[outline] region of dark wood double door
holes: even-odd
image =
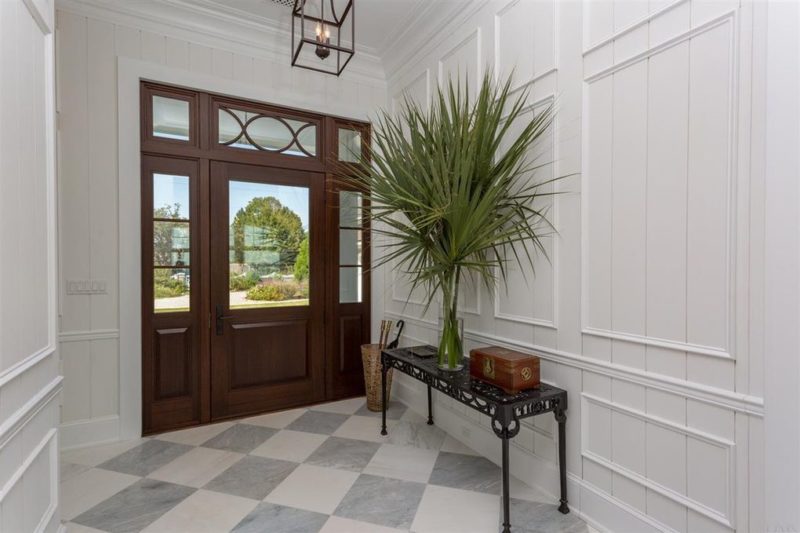
[[[359,345],[369,339],[369,280],[361,265],[368,264],[367,230],[360,221],[360,193],[341,190],[328,162],[343,147],[338,140],[350,130],[367,137],[366,125],[197,92],[143,84],[142,225],[143,423],[144,434],[362,394],[363,390]],[[186,131],[176,128],[175,109],[165,118],[156,108],[160,98],[173,98],[189,111]],[[248,136],[248,126],[261,120],[266,123]],[[158,136],[161,123],[170,136]],[[222,123],[227,113],[238,120]],[[316,135],[301,134],[313,126]],[[279,151],[281,142],[293,147]]]

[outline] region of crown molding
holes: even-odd
[[[119,0],[57,0],[55,9],[156,33],[235,53],[281,63],[290,63],[290,45],[291,33],[279,24],[264,17],[240,16],[231,9],[219,10],[213,8],[216,4],[210,0],[154,0],[146,2],[134,2]],[[386,79],[381,59],[375,55],[358,50],[342,75],[342,79],[379,85],[386,85]]]
[[[427,7],[419,15],[398,38],[393,45],[395,50],[390,54],[385,51],[382,53],[383,63],[389,85],[393,84],[399,79],[427,53],[444,42],[452,33],[453,29],[462,25],[488,4],[490,0],[465,0],[461,2],[429,2]],[[413,38],[408,37],[413,34]]]

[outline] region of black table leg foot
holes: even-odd
[[[558,508],[559,512],[563,514],[567,514],[571,511],[570,510],[566,501],[562,500]]]

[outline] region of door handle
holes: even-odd
[[[215,331],[216,335],[222,335],[224,331],[223,326],[223,321],[234,317],[231,315],[223,315],[223,306],[218,304],[215,307]]]

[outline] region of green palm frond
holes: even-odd
[[[429,305],[437,292],[455,272],[457,277],[468,274],[493,290],[498,281],[506,282],[509,262],[533,264],[537,255],[547,253],[543,240],[554,233],[544,199],[554,193],[547,189],[554,179],[537,180],[531,177],[551,163],[530,156],[542,144],[553,121],[554,108],[550,104],[528,118],[527,91],[511,97],[511,78],[497,87],[487,72],[477,93],[470,96],[466,83],[452,81],[438,90],[428,111],[406,96],[397,117],[383,111],[375,125],[369,161],[344,181],[365,195],[365,215],[372,223],[372,233],[386,237],[381,256],[373,261],[373,268],[390,262],[410,275],[412,287],[425,286]]]

